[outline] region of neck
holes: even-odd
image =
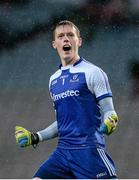
[[[61,62],[63,67],[66,66],[71,65],[78,61],[80,58],[79,54],[78,56],[75,57],[71,59],[69,58],[65,59],[61,59]]]

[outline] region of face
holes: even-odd
[[[62,25],[58,27],[57,26],[55,33],[55,38],[53,42],[53,47],[58,50],[57,51],[59,55],[63,66],[74,63],[78,58],[79,60],[78,50],[81,45],[82,42],[80,37],[78,37],[77,33],[75,28],[69,25]]]

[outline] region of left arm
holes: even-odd
[[[93,87],[92,91],[93,91],[99,104],[104,117],[104,120],[102,124],[101,123],[100,131],[108,135],[112,133],[115,130],[118,123],[118,118],[116,112],[115,112],[112,98],[112,94],[111,89],[110,87],[108,78],[106,74],[102,69],[96,67],[94,75],[92,76],[93,78],[92,82],[93,82],[92,88]]]
[[[100,130],[101,132],[106,134],[109,135],[113,132],[114,132],[117,126],[118,122],[118,118],[117,114],[114,109],[112,97],[108,97],[106,98],[105,98],[99,101],[99,104],[104,116],[104,120],[100,127]]]

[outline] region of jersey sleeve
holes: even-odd
[[[58,136],[57,121],[55,121],[55,122],[51,124],[51,125],[46,128],[42,130],[37,132],[38,136],[39,136],[39,140],[41,141],[48,140],[54,138]]]
[[[99,101],[104,98],[107,97],[112,97],[112,94],[108,79],[107,75],[106,74],[102,69],[98,68],[96,68],[94,73],[92,73],[93,91],[96,97],[97,101]]]

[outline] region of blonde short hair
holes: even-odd
[[[80,37],[80,31],[78,27],[72,22],[67,20],[63,20],[59,22],[58,22],[55,27],[53,31],[53,39],[55,39],[55,33],[56,29],[60,26],[63,26],[68,25],[75,28],[76,30],[77,36]]]

